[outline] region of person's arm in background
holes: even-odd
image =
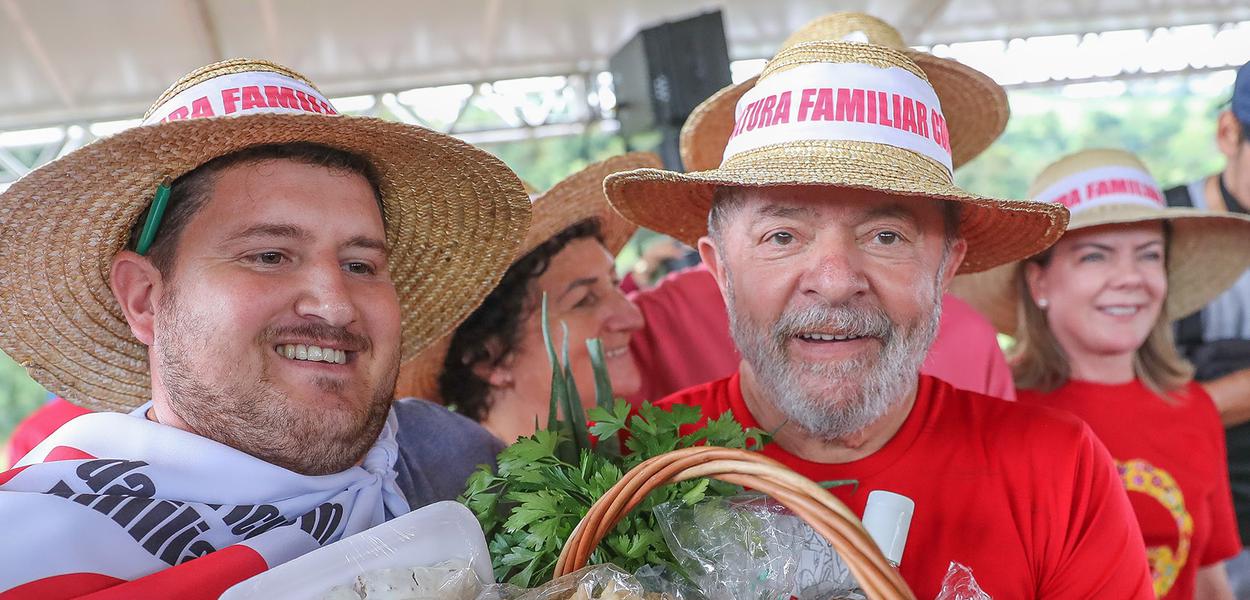
[[[1250,369],[1243,369],[1201,384],[1212,398],[1219,412],[1222,423],[1226,428],[1250,421]]]
[[[1235,600],[1223,562],[1198,569],[1196,574],[1194,598],[1198,600]]]

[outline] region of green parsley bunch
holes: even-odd
[[[698,407],[676,405],[667,411],[645,403],[634,415],[625,400],[613,399],[599,340],[587,340],[596,380],[596,407],[584,413],[568,361],[568,334],[566,326],[562,352],[558,359],[548,330],[546,299],[542,306],[543,332],[553,370],[548,426],[506,448],[498,457],[497,474],[485,465],[471,476],[461,501],[473,511],[485,531],[497,581],[528,588],[550,580],[562,546],[592,505],[623,477],[624,473],[648,459],[673,450],[700,445],[759,449],[766,435],[757,430],[744,431],[728,412],[692,433],[682,434],[682,430],[698,423],[702,416]],[[709,496],[732,496],[742,492],[740,487],[706,478],[668,485],[655,491],[610,532],[590,558],[591,564],[612,563],[631,573],[646,565],[662,566],[683,573],[669,550],[652,508],[674,500],[690,506]],[[629,452],[621,453],[621,432],[629,431],[623,445]]]

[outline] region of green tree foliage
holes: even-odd
[[[42,404],[47,396],[43,388],[29,377],[26,370],[0,351],[0,444],[6,443],[12,430],[20,420]],[[7,466],[10,458],[3,456],[4,450],[0,446],[0,470]]]
[[[962,168],[956,175],[957,182],[970,191],[999,198],[1024,198],[1033,179],[1045,166],[1068,153],[1090,148],[1121,148],[1134,153],[1145,162],[1161,185],[1169,187],[1218,171],[1224,163],[1214,144],[1215,121],[1221,104],[1217,98],[1188,95],[1186,86],[1167,86],[1153,82],[1136,82],[1125,95],[1103,98],[1074,98],[1065,96],[1057,89],[1012,91],[1009,96],[1014,112],[1002,137],[983,154]],[[1168,93],[1157,93],[1158,88],[1176,88]]]

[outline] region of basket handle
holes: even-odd
[[[914,600],[915,596],[896,569],[890,565],[853,512],[825,489],[781,464],[756,452],[718,447],[696,447],[676,450],[651,458],[632,469],[594,504],[566,541],[555,567],[555,578],[584,567],[592,552],[617,523],[654,490],[664,485],[701,477],[707,477],[754,489],[770,496],[814,528],[837,551],[869,598],[881,600]]]

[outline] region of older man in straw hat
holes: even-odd
[[[447,135],[375,119],[338,116],[323,95],[301,75],[267,62],[237,59],[199,69],[176,83],[150,109],[143,125],[83,148],[21,179],[1,196],[0,346],[52,392],[98,411],[67,423],[0,478],[0,517],[8,528],[0,552],[0,588],[24,597],[70,597],[106,588],[127,597],[214,597],[233,582],[373,526],[431,499],[426,471],[463,468],[485,431],[452,414],[427,412],[402,427],[390,404],[400,359],[415,354],[466,316],[503,274],[528,227],[530,206],[519,180],[498,160]],[[466,442],[415,464],[399,457],[403,436],[460,428]]]
[[[740,358],[729,334],[728,317],[715,281],[703,264],[668,276],[657,287],[636,292],[630,297],[644,314],[647,325],[632,336],[631,349],[644,376],[642,389],[632,400],[654,400],[693,385],[727,376],[737,370]],[[1016,396],[1011,374],[991,323],[968,304],[948,292],[943,298],[943,311],[938,333],[920,370],[964,389],[1013,400]],[[949,115],[953,166],[955,170],[977,156],[998,138],[1006,127],[1009,111],[1005,91],[990,78],[949,61],[915,53],[921,68],[934,71],[931,81],[940,101],[958,106],[977,106],[965,115]],[[739,99],[755,85],[756,77],[727,87],[699,105],[683,125],[681,135],[681,154],[686,171],[704,171],[718,166],[734,125],[735,108]],[[867,14],[841,12],[818,17],[791,35],[782,48],[804,41],[850,37],[911,52],[893,26]]]
[[[934,93],[938,83],[976,85],[969,68],[919,53],[868,43],[814,39],[784,47],[740,100],[722,163],[715,169],[684,174],[648,169],[615,174],[604,182],[611,202],[625,217],[697,246],[720,287],[743,362],[734,376],[675,394],[665,401],[699,406],[709,419],[729,412],[742,424],[775,433],[763,452],[817,481],[853,479],[859,484],[831,490],[859,512],[873,491],[889,491],[915,501],[905,546],[896,539],[887,548],[919,598],[935,597],[951,562],[968,566],[984,591],[994,598],[1152,598],[1144,548],[1109,453],[1080,421],[1042,407],[1026,407],[958,389],[917,372],[937,329],[942,295],[954,275],[982,270],[1040,252],[1062,234],[1068,215],[1062,207],[978,197],[952,183],[953,122],[976,118],[975,104]]]

